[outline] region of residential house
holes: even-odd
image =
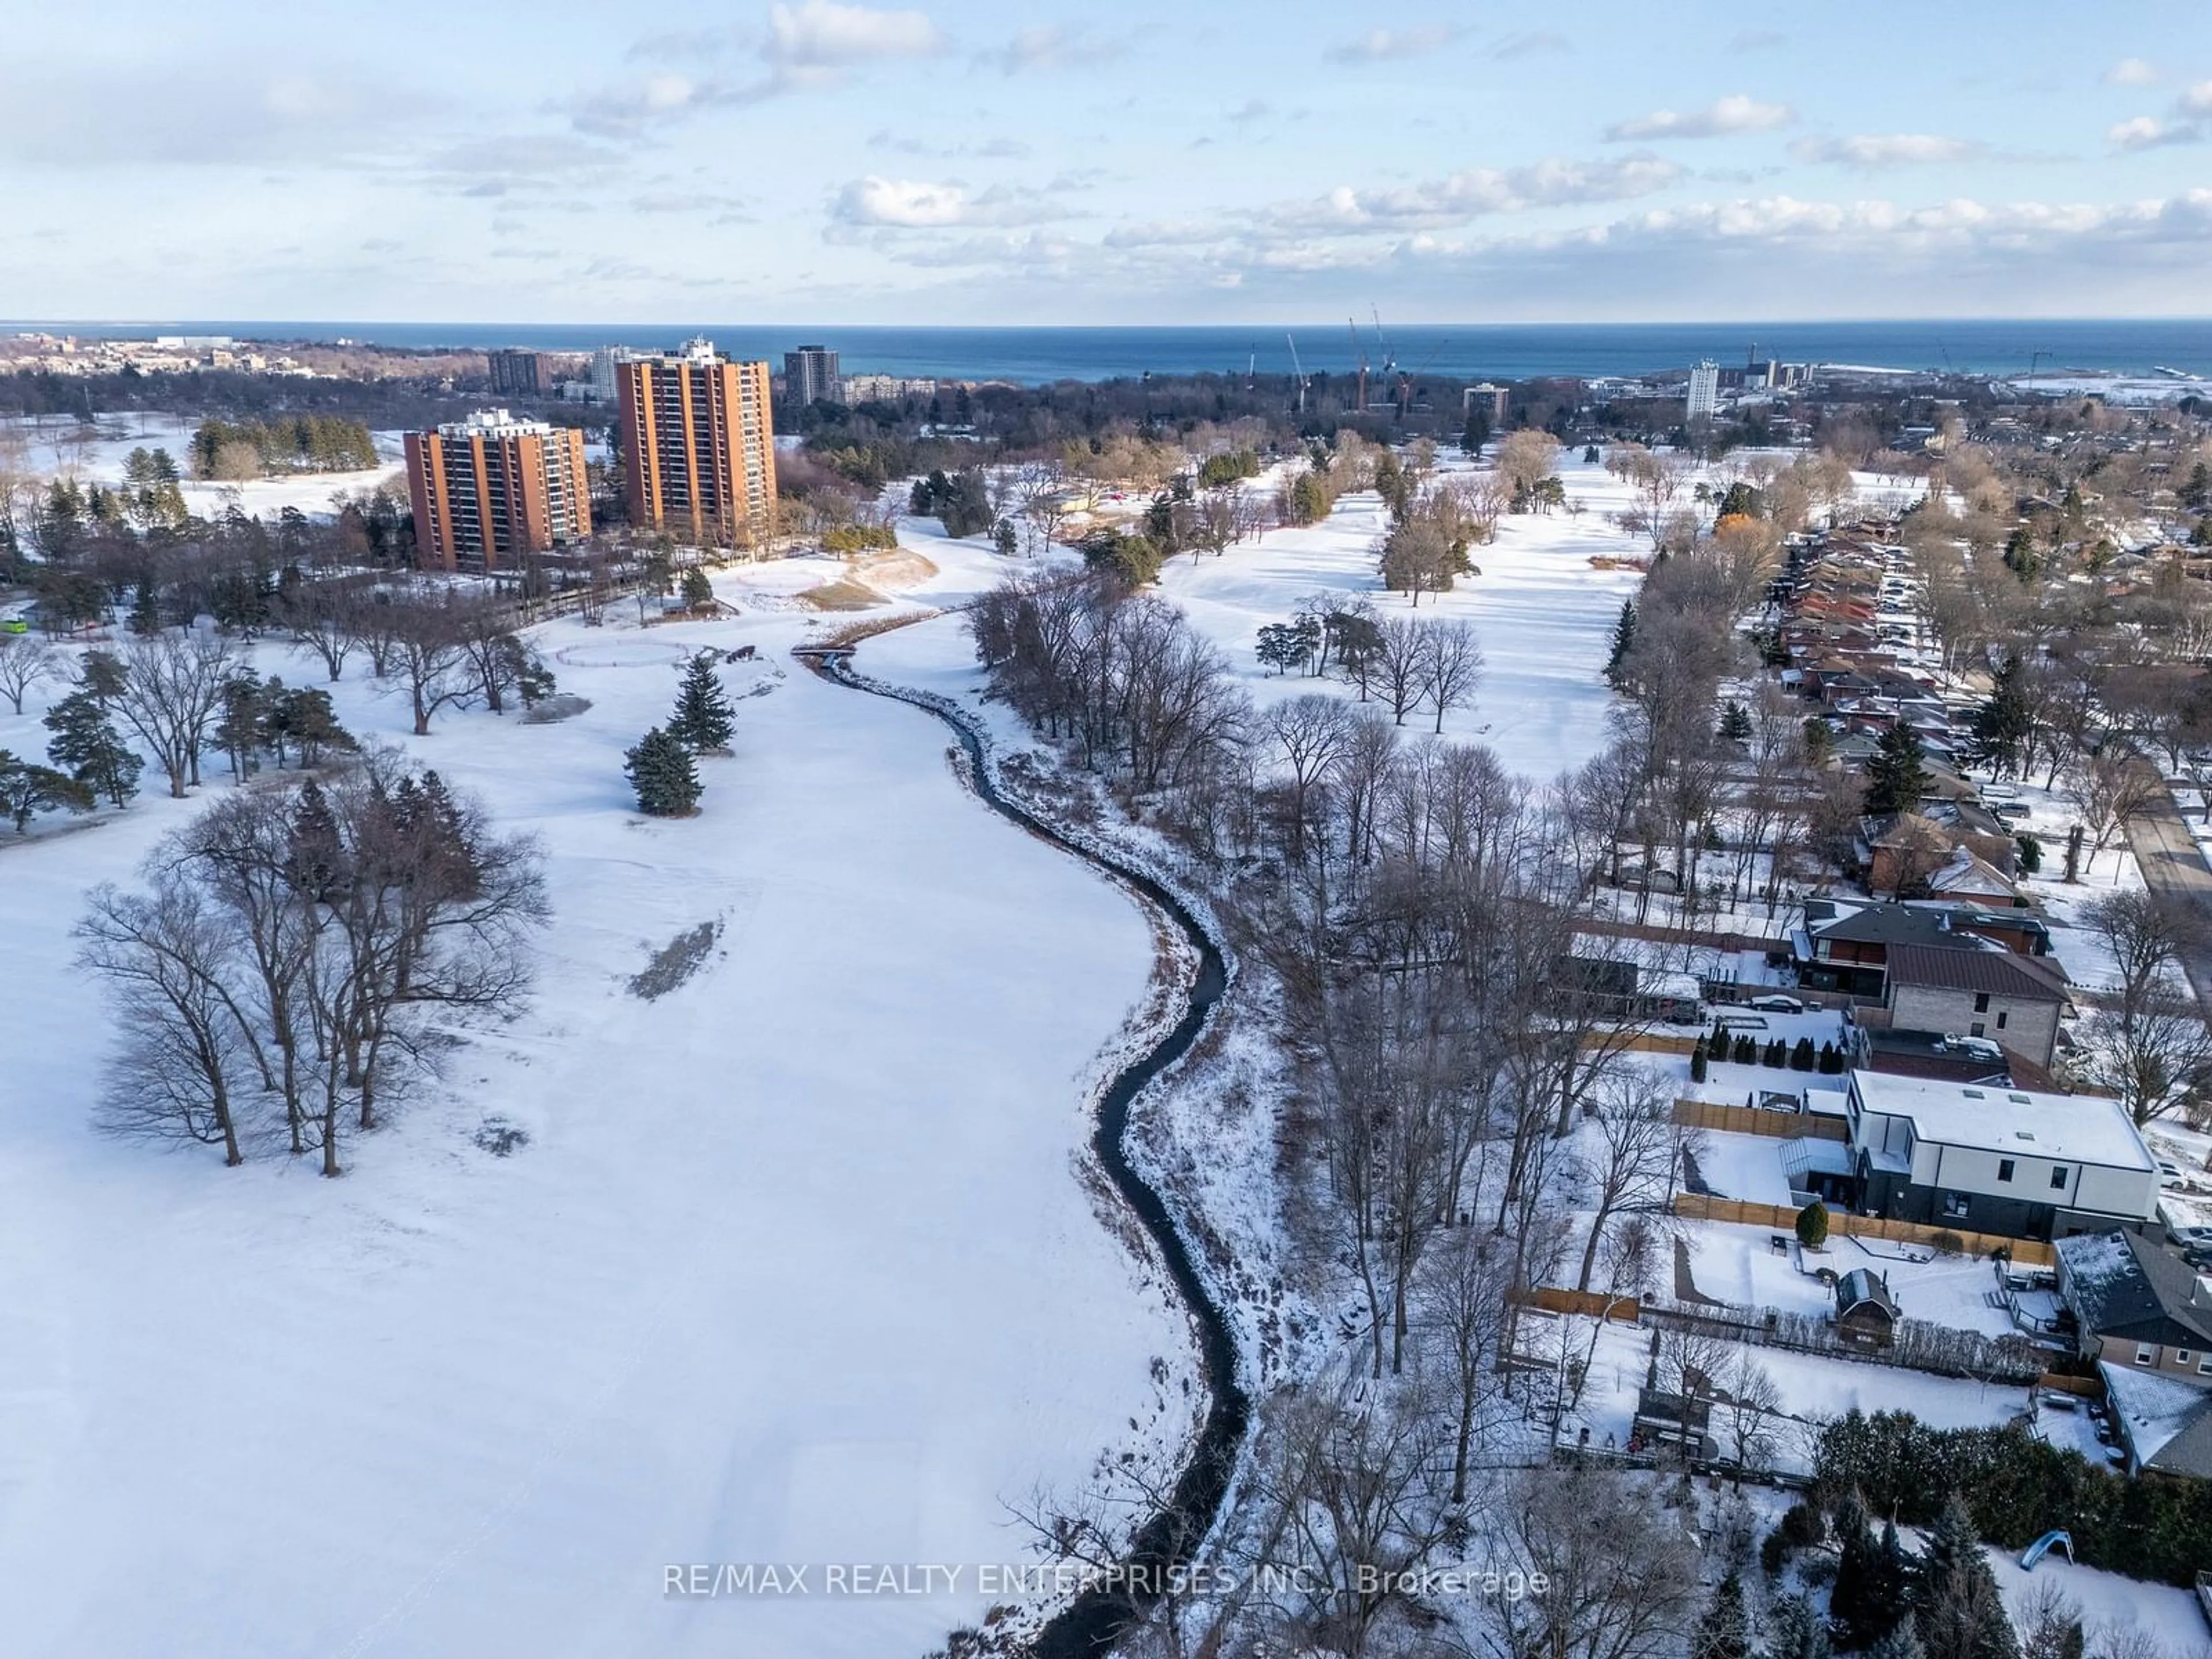
[[[2081,1357],[2136,1370],[2154,1371],[2212,1386],[2212,1261],[2211,1255],[2176,1237],[2163,1226],[2150,1224],[2061,1239],[2056,1247],[2059,1295],[2078,1323],[2078,1349]]]
[[[2104,1362],[2098,1368],[2106,1385],[2107,1399],[2131,1474],[2212,1480],[2212,1390],[2164,1375]]]
[[[2157,1167],[2139,1131],[2119,1103],[2105,1097],[2030,1092],[1860,1070],[1850,1074],[1846,1118],[1856,1162],[1858,1208],[1871,1214],[1960,1231],[2049,1240],[2148,1219],[2156,1211],[2160,1186]]]
[[[1887,958],[1892,946],[1906,943],[1963,950],[1983,948],[1980,940],[1954,932],[1943,910],[1893,902],[1851,905],[1819,899],[1806,902],[1802,925],[1793,930],[1791,942],[1798,981],[1811,989],[1843,993],[1866,1002],[1886,1000]]]
[[[1894,1027],[1988,1040],[2046,1070],[2053,1064],[2061,1017],[2069,1006],[2066,977],[2056,957],[2022,957],[1996,947],[1966,950],[1908,944],[1894,945],[1888,952],[1886,1004]]]

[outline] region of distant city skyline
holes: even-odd
[[[2197,5],[2159,0],[2094,16],[2044,0],[1988,17],[1877,1],[1842,13],[1736,6],[1673,16],[1601,0],[1524,26],[1505,13],[1236,3],[1177,9],[1140,0],[1110,16],[993,3],[879,8],[813,0],[738,8],[687,0],[623,11],[573,3],[384,6],[368,40],[410,43],[404,53],[363,53],[362,19],[260,0],[210,0],[190,11],[124,0],[93,13],[51,7],[15,20],[0,75],[0,162],[12,223],[0,260],[0,313],[18,317],[532,318],[635,323],[710,315],[832,317],[854,324],[1297,324],[1337,313],[1439,321],[2203,315],[2212,239],[2212,46]]]

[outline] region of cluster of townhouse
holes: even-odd
[[[271,353],[227,336],[162,335],[148,339],[94,339],[33,331],[19,334],[0,343],[0,368],[30,368],[64,375],[107,375],[131,370],[141,374],[228,370],[313,378],[318,372],[286,354]]]

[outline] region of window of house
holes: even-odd
[[[2154,1362],[2156,1349],[2149,1345],[2138,1345],[2135,1358],[2135,1363],[2140,1366],[2149,1366]]]
[[[2192,1360],[2192,1352],[2185,1348],[2178,1350],[2175,1356],[2177,1365],[2187,1366]]]
[[[2201,1375],[2212,1375],[2212,1353],[2208,1353],[2200,1359],[2198,1368]]]
[[[1963,1219],[1969,1214],[1969,1197],[1963,1194],[1947,1194],[1943,1201],[1943,1212],[1947,1218]]]
[[[1973,1011],[1978,1013],[1989,1012],[1990,1002],[1990,996],[1987,992],[1975,994]]]
[[[1999,1182],[2010,1182],[2014,1178],[2015,1165],[2015,1160],[2008,1158],[1999,1160],[1996,1178]]]
[[[2003,1030],[2007,1028],[2008,1018],[2008,1012],[2000,1012],[1997,1017],[1996,1024],[1998,1030]]]
[[[1969,1034],[1975,1038],[1986,1037],[1986,1022],[1978,1020],[1972,1023]]]
[[[2055,1165],[2052,1170],[2049,1185],[2054,1189],[2063,1189],[2067,1186],[2068,1172],[2067,1167],[2063,1165]]]

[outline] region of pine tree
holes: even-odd
[[[1753,734],[1753,726],[1750,714],[1741,702],[1731,700],[1726,704],[1718,728],[1720,737],[1734,743],[1748,743]]]
[[[1613,633],[1609,654],[1604,674],[1607,682],[1618,690],[1623,684],[1626,663],[1635,644],[1638,623],[1638,611],[1633,598],[1625,599]]]
[[[1750,1645],[1748,1621],[1741,1583],[1736,1573],[1731,1571],[1721,1582],[1692,1638],[1689,1659],[1748,1659]]]
[[[682,596],[689,608],[697,610],[711,606],[714,602],[714,594],[710,579],[704,571],[695,567],[686,571],[681,583]]]
[[[125,741],[99,702],[88,692],[79,691],[60,700],[46,714],[42,724],[55,734],[48,744],[48,758],[77,783],[121,809],[137,792],[137,781],[144,763]]]
[[[1868,765],[1865,809],[1872,816],[1916,811],[1930,785],[1923,746],[1918,734],[1901,721],[1883,733]]]
[[[1782,1598],[1775,1606],[1773,1628],[1764,1652],[1765,1659],[1830,1659],[1831,1648],[1826,1623],[1802,1595]]]
[[[626,751],[624,769],[635,789],[641,811],[653,816],[686,816],[696,811],[702,789],[690,750],[681,739],[658,726],[648,730],[636,746]]]
[[[1920,1586],[1915,1600],[1919,1640],[1928,1659],[2020,1659],[2017,1640],[2002,1595],[1984,1554],[1977,1528],[1961,1498],[1954,1492],[1931,1533],[1920,1564]]]
[[[2014,653],[1994,672],[1992,696],[1973,713],[1972,728],[1972,751],[1975,759],[2001,775],[2020,772],[2034,729],[2033,715],[2024,689],[2021,658]]]
[[[686,667],[677,704],[666,731],[693,752],[727,752],[734,728],[734,710],[714,671],[713,653],[702,652],[694,655]]]
[[[1916,1621],[1908,1613],[1869,1650],[1870,1659],[1927,1659],[1918,1638]]]
[[[1830,1620],[1837,1647],[1847,1650],[1869,1647],[1882,1640],[1896,1628],[1905,1607],[1908,1587],[1905,1565],[1893,1524],[1887,1527],[1878,1543],[1862,1500],[1855,1491],[1846,1496],[1836,1510],[1835,1527],[1841,1549],[1830,1601]]]
[[[6,750],[0,750],[0,811],[13,822],[19,834],[27,833],[31,819],[39,811],[60,806],[76,812],[89,811],[95,803],[90,789],[62,772],[21,760]]]
[[[350,750],[357,747],[356,740],[339,722],[328,692],[319,687],[307,687],[285,692],[276,717],[284,732],[296,747],[298,764],[305,769],[318,765],[326,750]]]

